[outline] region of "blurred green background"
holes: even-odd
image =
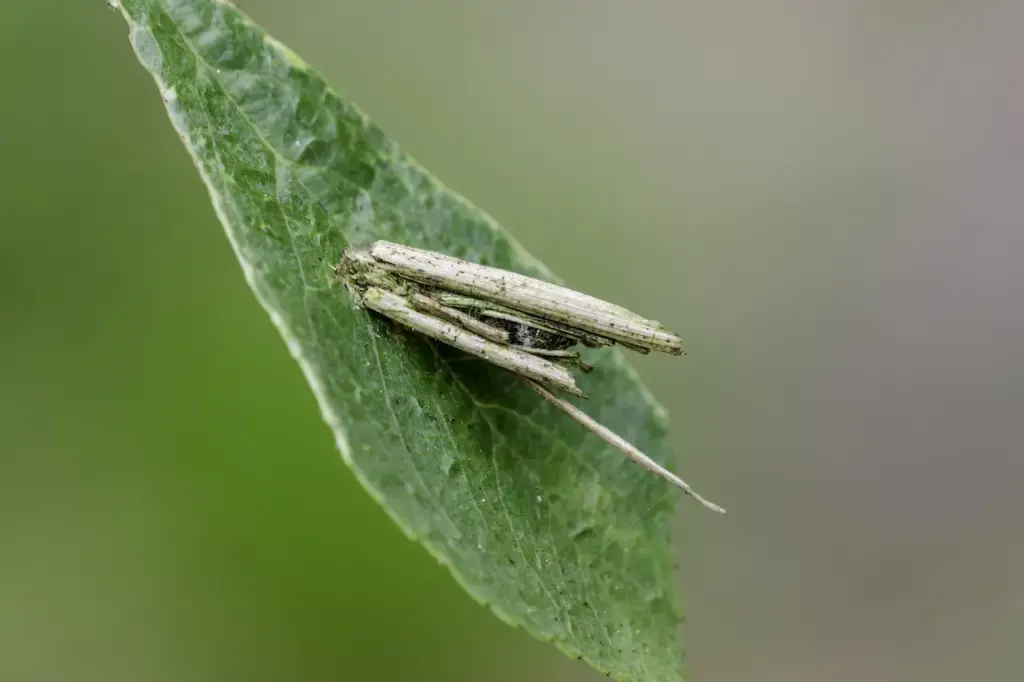
[[[670,413],[681,472],[733,513],[724,519],[680,503],[676,541],[691,679],[964,682],[1024,678],[1024,463],[1021,428],[1024,411],[1024,69],[1021,2],[715,2],[304,0],[289,3],[249,0],[238,4],[323,73],[438,177],[496,216],[525,246],[578,288],[652,314],[683,335],[690,353],[683,361],[641,357],[635,364]],[[500,622],[471,600],[420,546],[406,539],[345,469],[297,366],[247,287],[190,160],[167,121],[157,90],[131,53],[123,21],[99,0],[5,3],[0,10],[0,60],[6,66],[0,124],[0,680],[100,681],[338,679],[598,680],[599,674]]]

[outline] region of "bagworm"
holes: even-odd
[[[559,395],[556,390],[585,398],[570,370],[592,371],[573,346],[599,347],[617,344],[645,354],[653,350],[679,355],[683,354],[681,339],[656,321],[645,318],[625,308],[573,290],[507,270],[473,263],[435,252],[379,240],[364,248],[346,248],[335,270],[357,304],[417,332],[520,375],[533,390],[631,459],[685,491],[710,509],[723,513],[724,509],[700,496],[690,485]]]

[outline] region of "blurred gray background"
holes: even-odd
[[[1024,447],[1024,227],[1024,2],[529,0],[506,2],[379,0],[242,1],[242,8],[316,67],[442,180],[494,215],[530,250],[577,288],[650,313],[682,334],[690,354],[683,361],[643,357],[635,362],[652,391],[670,410],[681,472],[733,513],[721,519],[681,500],[676,540],[690,678],[705,681],[1010,681],[1024,678]],[[57,0],[0,7],[0,60],[4,65],[0,223],[0,675],[3,680],[337,680],[341,679],[598,680],[599,674],[500,622],[474,603],[418,545],[406,540],[345,470],[300,372],[248,289],[188,156],[168,123],[156,89],[131,53],[123,21],[99,0]]]

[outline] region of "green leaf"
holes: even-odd
[[[196,164],[249,284],[303,370],[345,460],[366,489],[410,536],[420,541],[474,597],[501,617],[621,680],[682,680],[682,662],[667,524],[676,493],[545,402],[509,373],[402,331],[354,306],[331,276],[342,248],[383,238],[558,281],[489,216],[441,184],[302,61],[229,4],[212,0],[123,0],[116,4],[128,21],[134,52],[156,81],[173,124]],[[587,352],[595,371],[578,379],[591,398],[580,406],[660,462],[667,461],[666,418],[616,349]]]

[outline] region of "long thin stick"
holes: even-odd
[[[544,398],[561,409],[578,422],[593,432],[605,441],[653,473],[672,483],[694,498],[708,509],[725,514],[726,510],[718,505],[704,498],[682,479],[666,469],[609,429],[591,418],[574,405],[554,394],[532,379],[523,377],[527,384],[536,392]]]

